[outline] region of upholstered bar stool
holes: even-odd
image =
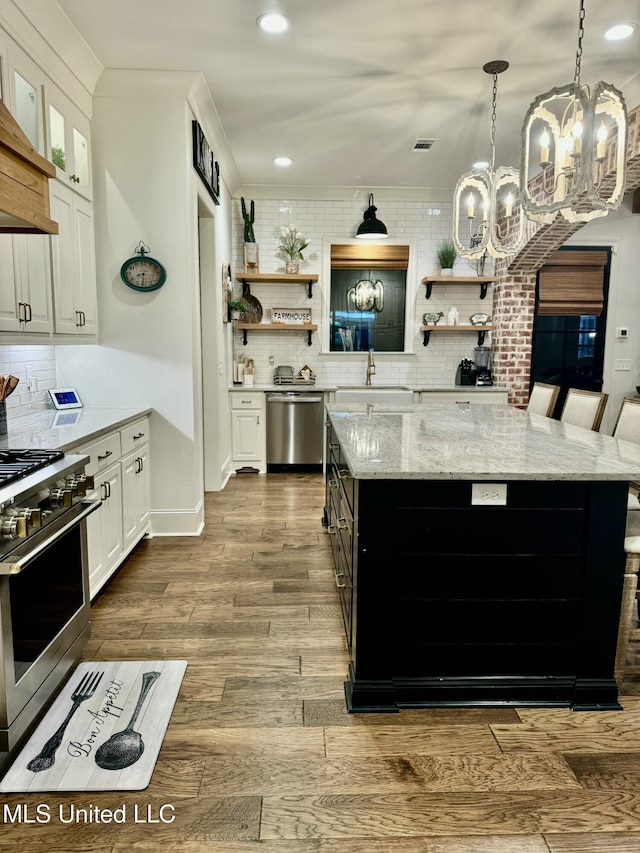
[[[536,414],[542,415],[548,417],[552,416],[560,389],[559,386],[543,383],[535,382],[532,388],[527,407],[527,411]]]
[[[568,391],[560,419],[561,421],[583,427],[591,430],[598,431],[600,426],[608,398],[608,393],[587,391],[572,388]]]

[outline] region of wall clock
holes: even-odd
[[[149,248],[141,241],[135,251],[135,255],[125,261],[120,270],[121,280],[129,287],[138,291],[151,291],[159,289],[166,281],[167,276],[165,268],[160,262],[149,255]]]

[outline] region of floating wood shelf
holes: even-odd
[[[440,284],[445,285],[449,284],[464,285],[473,285],[480,286],[480,299],[485,299],[487,292],[489,283],[494,283],[498,281],[498,278],[494,276],[429,276],[422,278],[422,283],[426,285],[426,297],[427,301],[431,296],[433,284]]]
[[[482,346],[485,338],[486,332],[492,331],[496,328],[492,325],[475,326],[471,325],[424,325],[420,329],[424,336],[423,346],[427,346],[429,342],[430,333],[434,331],[441,332],[476,332],[478,335],[478,346]]]
[[[312,346],[312,333],[318,329],[317,324],[293,324],[271,323],[265,323],[253,324],[238,322],[235,327],[243,332],[243,344],[247,345],[247,331],[296,331],[308,333],[308,346]]]
[[[236,274],[236,280],[243,283],[282,284],[306,284],[308,288],[308,298],[312,298],[313,292],[313,284],[318,281],[318,274],[259,273],[240,272]]]

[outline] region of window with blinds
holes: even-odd
[[[542,315],[573,316],[589,315],[598,316],[603,312],[604,270],[608,261],[608,253],[604,251],[593,251],[564,249],[553,254],[538,273],[538,297],[537,314]]]

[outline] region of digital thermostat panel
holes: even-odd
[[[82,408],[82,403],[75,389],[50,389],[49,393],[56,409],[67,409]]]

